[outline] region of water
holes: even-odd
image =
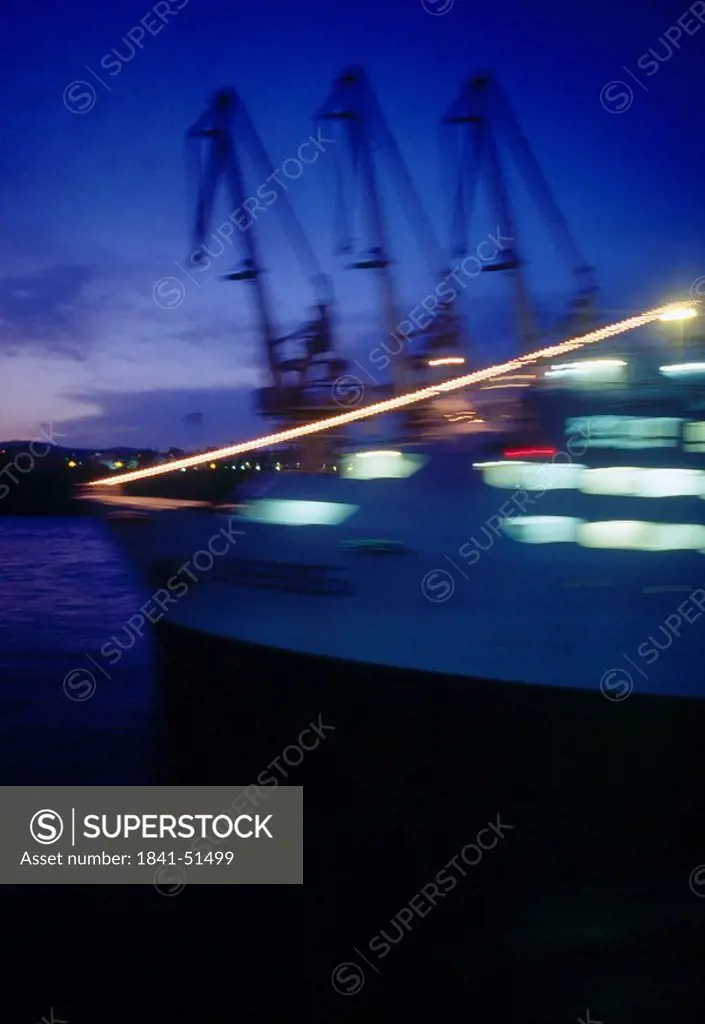
[[[112,668],[99,655],[100,647],[123,627],[145,599],[139,583],[129,571],[100,520],[89,518],[0,518],[0,549],[2,553],[2,595],[0,665],[3,681],[3,713],[0,726],[2,779],[7,784],[147,784],[158,770],[159,726],[154,674],[155,656],[152,638],[147,634],[135,643]],[[95,677],[95,692],[89,697],[90,676],[83,675],[85,686],[66,677],[79,669]],[[110,676],[109,680],[90,660],[92,656]]]
[[[0,605],[0,785],[100,785],[169,783],[162,682],[154,640],[149,634],[133,644],[114,667],[99,656],[100,646],[123,629],[147,596],[98,518],[1,518],[0,523],[1,578]],[[292,908],[292,893],[203,888],[168,899],[149,886],[0,887],[0,910],[9,944],[4,959],[3,996],[19,1022],[66,1021],[70,1024],[88,1024],[112,1018],[131,1021],[181,1019],[189,986],[181,987],[170,1008],[170,984],[184,962],[195,977],[205,978],[220,944],[207,945],[207,964],[202,960],[201,937],[221,933],[223,908],[255,937],[263,913],[293,920],[302,907]],[[63,689],[66,675],[80,669],[92,672],[97,686],[89,700],[70,700]],[[245,969],[248,949],[238,949],[238,961]],[[104,676],[87,658],[93,656],[112,678]],[[158,992],[153,1009],[147,1009],[153,991]]]
[[[337,1020],[350,1009],[370,1016],[409,1000],[419,1013],[439,1015],[447,992],[459,992],[470,1019],[555,1022],[583,1019],[617,1022],[698,1021],[703,994],[700,940],[704,902],[688,890],[688,873],[697,861],[701,805],[682,797],[682,763],[669,775],[680,739],[669,739],[669,718],[631,719],[629,702],[618,711],[581,693],[558,705],[553,691],[474,688],[469,697],[413,684],[402,675],[383,679],[369,667],[302,663],[283,653],[235,652],[180,637],[165,647],[146,633],[111,667],[99,648],[123,629],[148,596],[98,518],[0,518],[2,561],[2,697],[0,773],[3,784],[247,784],[320,712],[337,731],[287,779],[306,788],[306,885],[300,890],[189,887],[175,899],[166,899],[147,886],[2,891],[5,919],[13,921],[18,951],[8,963],[8,975],[20,978],[27,949],[51,921],[55,937],[65,926],[90,939],[92,972],[111,974],[111,954],[134,980],[142,969],[148,980],[157,949],[190,972],[208,971],[224,941],[243,978],[289,970],[281,989],[314,1020]],[[431,910],[427,906],[384,958],[365,965],[374,937],[400,935],[393,919],[496,814],[514,829]],[[24,1002],[23,1019],[39,1021],[54,1005],[71,1024],[100,1019],[102,1004],[82,1016],[88,984],[85,951],[77,974],[72,950],[55,943],[38,957],[37,1004]],[[331,987],[331,972],[346,961],[364,969],[364,988],[355,996],[341,996]],[[96,689],[87,700],[82,685],[64,687],[66,677],[78,671],[92,673]],[[355,981],[350,967],[342,976],[345,986]],[[146,1019],[126,1006],[126,1019]]]

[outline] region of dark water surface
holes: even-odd
[[[19,887],[1,892],[3,916],[14,944],[8,974],[22,996],[23,1018],[35,1024],[53,1008],[66,1021],[195,1019],[184,1012],[184,989],[197,987],[208,1020],[280,1020],[284,1013],[318,1021],[396,1017],[531,1022],[602,1022],[701,1022],[705,1001],[704,900],[689,888],[689,873],[705,860],[703,714],[697,705],[631,700],[616,708],[599,695],[464,681],[456,688],[451,683],[209,642],[164,628],[133,642],[115,666],[100,657],[100,646],[116,636],[128,647],[125,625],[148,596],[102,525],[93,518],[0,519],[2,562],[2,695],[0,781],[6,784],[248,784],[320,714],[335,732],[280,781],[304,786],[306,816],[305,887],[288,889],[189,886],[170,899],[150,887]],[[456,887],[404,930],[392,920],[498,815],[512,830],[464,876],[455,869]],[[351,994],[336,993],[330,976],[343,963],[339,984]],[[88,700],[70,699],[86,693],[90,672],[96,688]],[[384,958],[369,950],[383,948],[382,931],[391,939]],[[147,993],[156,993],[156,1011],[147,1010]],[[353,993],[355,972],[364,985]]]
[[[68,785],[170,784],[185,777],[195,785],[201,780],[188,743],[180,752],[169,741],[171,715],[165,707],[165,685],[152,635],[130,642],[123,628],[149,595],[127,566],[100,519],[85,517],[0,517],[0,677],[0,785]],[[0,917],[4,925],[3,992],[11,1019],[36,1024],[42,1020],[86,1024],[109,1020],[136,1021],[194,1020],[189,1005],[210,1020],[234,1018],[221,1009],[234,1003],[229,990],[235,957],[240,971],[258,971],[257,949],[275,921],[277,928],[292,927],[303,918],[302,893],[291,890],[188,888],[171,899],[152,887],[82,886],[0,887]],[[125,650],[116,666],[100,657],[100,647],[113,637],[119,637]],[[294,953],[299,1000],[304,989],[303,953]],[[236,765],[225,781],[243,782]],[[292,965],[290,956],[279,971],[282,980]],[[84,698],[91,678],[96,688],[88,700]],[[237,998],[242,1011],[245,991]]]
[[[2,778],[5,784],[146,784],[158,768],[159,728],[154,671],[155,658],[152,639],[148,633],[141,639],[124,635],[123,626],[145,600],[139,585],[99,520],[88,518],[25,518],[0,518],[0,545],[2,573],[0,669],[3,681],[3,713],[0,726]],[[100,647],[114,635],[122,637],[125,648],[122,659],[112,668],[100,655]],[[66,679],[70,672],[91,672],[96,688],[91,698],[80,700],[92,684],[88,675]],[[92,656],[111,678],[90,662]]]

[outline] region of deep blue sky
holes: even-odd
[[[173,17],[112,77],[100,65],[109,53],[130,54],[123,37],[152,10],[147,3],[123,0],[118,5],[7,0],[0,14],[2,106],[0,356],[4,385],[0,402],[0,438],[29,437],[49,421],[68,444],[177,444],[226,442],[254,427],[247,389],[260,380],[262,359],[251,331],[246,292],[216,278],[235,261],[228,253],[196,286],[187,280],[184,301],[174,310],[159,309],[152,297],[154,284],[188,256],[191,206],[185,188],[184,135],[214,88],[230,83],[238,89],[277,167],[314,131],[313,114],[330,92],[332,79],[350,64],[364,64],[443,244],[448,240],[449,206],[439,162],[438,122],[469,74],[486,67],[496,72],[589,262],[597,267],[604,311],[611,319],[685,293],[705,272],[705,27],[681,4],[659,0],[645,9],[603,1],[585,4],[425,0],[429,10],[450,9],[433,17],[418,0],[336,0],[327,4],[270,0],[247,4],[207,0],[172,0]],[[332,157],[322,156],[288,190],[322,263],[335,273],[342,342],[360,358],[381,339],[373,280],[348,272],[333,257]],[[262,240],[281,328],[305,319],[312,295],[280,232],[276,203],[262,217]],[[540,305],[558,315],[567,299],[569,278],[527,205],[521,240]],[[433,288],[399,215],[392,187],[384,185],[402,315]],[[505,339],[500,297],[484,291],[484,280],[472,297],[472,333],[488,361]],[[64,90],[75,80],[92,81],[97,93],[93,109],[76,115],[63,103]],[[634,94],[628,109],[610,113],[601,102],[601,90],[614,79],[628,83]],[[206,414],[201,434],[186,436],[180,417],[196,410]],[[682,34],[670,57],[665,32],[681,18]],[[626,106],[623,85],[603,93],[606,105]],[[478,243],[493,225],[488,214],[473,230]],[[645,57],[651,47],[662,60],[655,73]]]

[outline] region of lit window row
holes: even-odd
[[[484,481],[488,486],[503,489],[542,493],[557,490],[574,490],[584,494],[636,498],[689,497],[705,498],[705,471],[679,468],[613,467],[589,468],[580,464],[561,464],[526,462],[508,460],[503,462],[477,463],[474,468],[481,470]]]
[[[656,523],[641,521],[603,521],[589,522],[576,518],[560,516],[527,516],[522,518],[504,520],[502,526],[503,532],[516,541],[530,544],[573,543],[586,548],[605,549],[634,550],[647,552],[694,551],[705,553],[705,526],[698,524]]]

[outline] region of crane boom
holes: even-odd
[[[284,228],[291,246],[295,253],[304,273],[313,285],[320,300],[325,300],[329,293],[328,283],[301,223],[287,197],[286,193],[282,193],[278,204]],[[240,109],[243,126],[243,135],[248,138],[255,163],[263,181],[271,181],[275,174],[275,170],[253,122],[244,107]]]
[[[538,339],[537,316],[528,291],[517,237],[519,233],[506,182],[498,140],[498,131],[505,137],[516,166],[520,170],[545,223],[553,232],[558,248],[577,281],[577,295],[572,304],[582,326],[594,319],[594,296],[596,292],[592,267],[586,265],[565,218],[559,208],[541,168],[500,86],[489,73],[484,72],[468,79],[459,98],[444,115],[442,123],[468,126],[466,144],[472,139],[475,145],[474,160],[467,148],[461,163],[455,192],[451,238],[452,247],[456,250],[465,248],[479,175],[486,157],[489,171],[489,184],[498,222],[513,240],[512,249],[501,260],[483,267],[485,271],[509,271],[513,281],[515,313],[522,348],[534,347]]]
[[[379,181],[380,175],[377,154],[383,152],[407,221],[435,287],[447,273],[448,263],[377,97],[363,69],[358,66],[349,69],[335,81],[330,96],[317,115],[320,121],[341,123],[346,132],[352,176],[359,183],[367,237],[367,252],[352,264],[353,269],[374,270],[379,282],[383,329],[398,342],[397,335],[404,320],[400,319],[387,225],[384,214]],[[393,390],[400,393],[409,386],[413,369],[425,365],[424,359],[400,349],[390,363]],[[459,348],[462,334],[459,318],[453,321],[439,312],[431,317],[432,324],[413,333],[420,334],[433,330],[454,348]],[[344,209],[343,176],[339,169],[337,180],[340,222],[347,228],[348,222]]]
[[[239,99],[234,89],[224,89],[215,94],[209,108],[188,131],[187,138],[198,140],[207,153],[205,171],[200,177],[194,232],[197,251],[203,245],[212,215],[219,180],[224,179],[230,194],[233,211],[241,210],[247,197],[244,186],[242,171],[232,132],[234,116],[240,105]],[[228,280],[244,280],[251,283],[260,332],[265,345],[268,365],[274,387],[279,390],[283,384],[277,357],[276,336],[268,291],[261,277],[261,267],[254,231],[244,229],[241,233],[242,249],[246,265],[242,271],[226,275]]]
[[[301,224],[285,193],[277,194],[277,213],[287,239],[312,287],[315,302],[311,319],[283,337],[277,330],[269,288],[265,284],[254,213],[261,205],[255,196],[276,177],[276,172],[253,123],[234,89],[226,88],[215,93],[207,109],[187,132],[189,146],[196,149],[198,182],[193,231],[196,250],[190,257],[195,264],[211,254],[206,245],[219,185],[223,185],[232,207],[230,219],[240,231],[239,248],[242,259],[240,268],[221,276],[224,280],[246,282],[251,292],[258,327],[265,351],[270,381],[257,391],[258,411],[263,415],[275,417],[289,426],[301,420],[328,414],[336,403],[332,383],[346,368],[346,363],[335,354],[332,339],[332,291]],[[312,441],[302,446],[301,462],[314,468],[322,463],[320,442]],[[241,155],[247,153],[248,163],[260,177],[251,193],[247,192]]]
[[[505,120],[510,130],[509,140],[513,147],[517,163],[523,164],[525,178],[532,183],[534,194],[543,211],[546,223],[553,224],[560,239],[567,261],[581,274],[590,275],[593,269],[587,265],[565,218],[557,203],[542,169],[524,133],[500,84],[496,82],[495,87],[498,100],[504,113]]]

